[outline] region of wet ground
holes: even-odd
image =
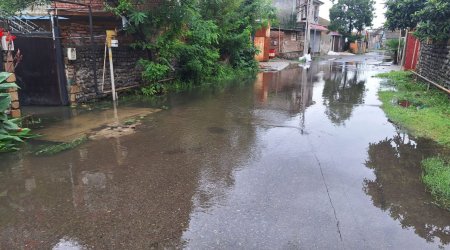
[[[75,149],[52,156],[34,156],[31,152],[45,142],[36,140],[22,152],[0,156],[0,249],[148,249],[152,248],[229,249],[428,249],[450,248],[450,212],[436,206],[420,181],[420,161],[427,156],[449,153],[426,139],[413,138],[390,123],[381,109],[377,94],[381,80],[371,77],[378,72],[388,70],[376,56],[315,62],[309,68],[291,67],[280,72],[261,73],[254,81],[234,83],[222,88],[204,88],[191,93],[169,97],[165,103],[169,108],[143,118],[135,133],[120,137],[90,141]],[[55,109],[50,113],[37,115],[36,126],[47,127],[93,111],[76,111],[68,109]],[[128,107],[145,107],[150,105],[142,100],[119,104]],[[30,109],[30,113],[39,113],[40,109]]]

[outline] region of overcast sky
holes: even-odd
[[[385,0],[375,0],[376,4],[375,5],[375,16],[373,23],[373,27],[376,28],[381,27],[385,20],[384,13],[385,12],[384,5]],[[320,16],[329,20],[329,9],[331,8],[332,4],[331,0],[323,0],[321,1],[325,3],[320,8]]]

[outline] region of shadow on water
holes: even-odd
[[[431,141],[424,139],[411,140],[407,134],[399,132],[397,135],[369,145],[368,154],[369,157],[365,164],[366,166],[374,171],[375,176],[375,180],[365,179],[363,184],[363,188],[366,194],[370,196],[375,206],[389,213],[392,218],[400,222],[403,228],[412,228],[416,234],[430,242],[439,241],[443,245],[448,245],[450,242],[450,212],[440,208],[435,204],[430,194],[426,192],[425,188],[421,181],[422,170],[421,169],[421,161],[425,158],[439,154],[450,154],[448,150],[442,149]]]

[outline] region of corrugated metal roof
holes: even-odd
[[[45,16],[38,16],[26,15],[22,15],[20,16],[15,16],[16,18],[26,20],[49,20],[50,18],[51,17],[47,15]],[[58,19],[61,20],[65,20],[69,18],[61,17],[59,15]]]

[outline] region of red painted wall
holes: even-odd
[[[404,68],[406,70],[415,70],[418,62],[420,46],[420,42],[412,33],[408,33],[406,41],[406,52]]]

